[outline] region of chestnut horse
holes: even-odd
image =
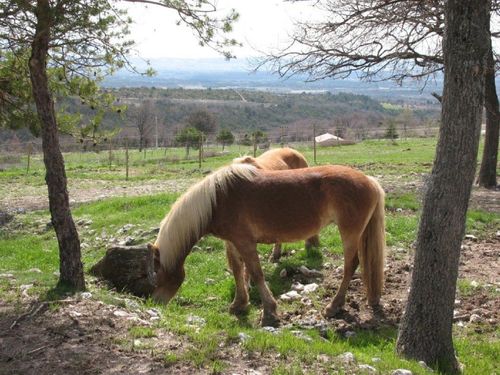
[[[276,301],[266,284],[256,248],[258,243],[292,242],[308,238],[318,233],[322,227],[334,222],[338,226],[344,249],[344,274],[339,290],[324,312],[327,317],[333,316],[343,306],[348,285],[357,266],[361,263],[369,305],[379,305],[383,284],[385,237],[384,210],[384,192],[376,180],[356,170],[343,166],[328,166],[276,171],[261,170],[246,164],[233,164],[216,171],[193,186],[177,200],[162,222],[155,244],[149,246],[154,253],[156,273],[156,286],[152,297],[166,303],[176,294],[184,279],[184,262],[194,244],[204,235],[211,234],[231,243],[230,250],[234,253],[232,266],[236,284],[236,293],[230,309],[235,313],[241,312],[248,306],[249,300],[244,274],[245,266],[258,289],[263,305],[262,326],[279,324]]]
[[[246,156],[234,159],[232,163],[243,163],[250,164],[260,169],[275,170],[279,170],[305,168],[309,166],[304,156],[296,150],[286,147],[284,148],[280,148],[268,150],[256,158],[250,156]],[[273,247],[272,254],[269,259],[273,262],[278,262],[281,256],[281,243],[277,242]],[[307,239],[305,245],[307,251],[311,248],[319,246],[319,239],[317,235]],[[232,264],[231,255],[229,251],[227,251],[229,263]],[[225,246],[228,248],[229,244]]]

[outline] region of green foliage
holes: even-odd
[[[216,121],[215,117],[211,112],[204,110],[197,110],[189,115],[187,122],[189,128],[193,128],[197,130],[202,133],[207,134],[212,133],[216,128]]]
[[[388,125],[386,129],[386,131],[384,135],[385,138],[395,140],[395,139],[399,138],[399,136],[396,129],[396,125],[394,121],[393,120],[389,120],[391,121],[388,121]]]
[[[221,144],[223,149],[224,149],[224,147],[228,145],[232,145],[234,142],[235,138],[231,131],[227,129],[221,129],[218,134],[216,138],[216,141]]]
[[[202,135],[202,133],[193,127],[184,127],[180,132],[176,134],[175,139],[176,143],[180,145],[184,145],[186,148],[186,152],[189,156],[189,150],[191,147],[196,149],[199,146]]]

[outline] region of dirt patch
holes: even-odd
[[[113,197],[117,197],[149,195],[161,193],[179,193],[185,191],[195,180],[191,179],[152,180],[146,181],[131,182],[124,181],[90,180],[80,179],[78,180],[69,180],[68,185],[70,204],[73,205],[101,200]],[[47,188],[45,185],[31,186],[13,181],[6,186],[0,189],[0,211],[10,212],[14,213],[45,209],[48,209],[48,201]]]
[[[68,180],[68,188],[71,205],[95,201],[118,196],[131,196],[150,195],[163,192],[174,193],[179,193],[184,191],[197,180],[188,178],[186,179],[173,179],[130,181],[113,181],[94,179],[86,179]],[[13,213],[44,209],[48,209],[47,187],[43,184],[36,186],[12,181],[0,188],[0,211]],[[424,186],[423,182],[427,175],[413,174],[405,179],[400,176],[377,176],[387,193],[402,191],[413,191],[421,195]],[[474,185],[471,195],[470,207],[474,209],[480,209],[491,212],[500,212],[500,190],[489,190]]]
[[[120,307],[81,297],[52,303],[24,302],[20,311],[0,301],[0,374],[35,374],[39,375],[58,374],[162,374],[211,373],[211,369],[197,366],[188,361],[169,361],[168,358],[180,357],[194,347],[188,341],[156,326],[154,335],[134,338],[130,333],[130,329],[147,329],[153,326],[159,314],[154,310],[143,311],[132,304]],[[333,330],[346,337],[359,329],[376,329],[386,326],[397,326],[406,301],[410,278],[411,260],[410,255],[394,250],[388,257],[386,272],[386,285],[382,301],[383,309],[374,312],[364,304],[364,291],[359,275],[355,275],[349,289],[345,309],[334,319],[325,320],[318,311],[304,303],[294,311],[288,311],[282,314],[282,325],[290,327],[314,327],[320,330]],[[475,326],[476,330],[494,330],[500,322],[500,239],[496,238],[481,242],[465,241],[460,266],[459,280],[466,280],[471,290],[458,294],[455,309],[455,322],[457,326]],[[279,364],[287,363],[285,359],[270,351],[259,353],[246,351],[239,342],[223,341],[214,357],[225,366],[221,373],[234,374],[268,374]],[[321,302],[331,298],[341,279],[341,269],[333,267],[324,270],[324,294],[314,296]],[[316,373],[328,373],[327,366],[320,359],[302,369]]]

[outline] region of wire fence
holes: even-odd
[[[154,134],[146,137],[119,135],[109,139],[93,140],[82,140],[67,136],[60,136],[60,148],[64,155],[65,163],[73,168],[92,166],[125,167],[128,175],[129,168],[147,163],[158,162],[176,163],[183,161],[197,161],[200,169],[206,158],[223,155],[229,150],[239,155],[254,155],[271,147],[290,146],[296,148],[310,147],[314,149],[315,156],[317,147],[350,144],[366,139],[378,139],[387,138],[386,129],[358,129],[340,134],[347,137],[342,140],[331,140],[325,143],[319,143],[315,141],[317,137],[326,133],[337,133],[328,128],[314,125],[310,127],[290,130],[285,126],[265,132],[246,131],[232,132],[234,139],[230,145],[217,140],[218,133],[214,132],[203,135],[196,139],[183,142],[178,142],[175,134],[159,136]],[[6,142],[0,143],[0,170],[6,170],[18,168],[25,168],[27,172],[44,168],[41,139],[30,141],[20,141],[14,138]],[[406,129],[397,129],[398,138],[435,136],[439,128],[428,126],[419,126]]]

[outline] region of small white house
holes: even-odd
[[[344,139],[329,133],[325,133],[323,134],[315,137],[316,144],[320,146],[329,146],[338,145],[344,143]]]

